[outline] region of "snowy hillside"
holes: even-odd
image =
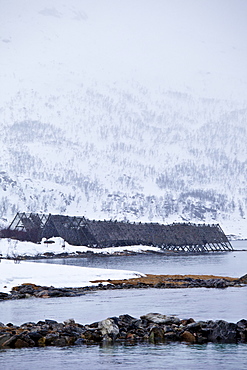
[[[1,84],[4,88],[0,95],[0,212],[1,224],[8,223],[17,211],[56,213],[85,216],[91,218],[123,219],[169,223],[176,221],[219,222],[226,233],[247,237],[246,219],[247,203],[247,102],[244,94],[247,84],[247,74],[244,65],[247,50],[243,34],[246,27],[241,10],[247,10],[243,2],[202,1],[199,9],[196,0],[179,1],[121,1],[104,0],[84,1],[42,0],[35,2],[28,0],[0,0],[1,14]]]

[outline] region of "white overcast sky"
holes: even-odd
[[[164,88],[182,89],[210,96],[241,96],[247,88],[247,0],[34,0],[0,0],[0,71],[1,84],[5,91],[13,93],[24,88],[38,90],[44,86],[51,88],[64,89],[83,83],[85,78],[108,81],[136,80],[150,87],[160,84]]]

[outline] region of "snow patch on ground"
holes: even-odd
[[[1,259],[0,268],[1,273],[0,278],[0,292],[10,292],[13,287],[26,283],[31,283],[43,286],[53,286],[57,288],[71,287],[72,288],[97,285],[99,284],[90,282],[95,280],[122,279],[127,279],[136,277],[145,276],[144,274],[138,272],[125,270],[104,269],[73,266],[48,264],[22,261],[18,263],[14,261]]]
[[[133,252],[140,253],[149,251],[152,252],[159,252],[162,250],[157,247],[139,245],[129,246],[114,247],[104,248],[92,248],[85,246],[77,246],[71,245],[66,242],[60,237],[53,237],[48,240],[43,238],[40,244],[24,241],[20,241],[6,238],[0,239],[0,256],[7,258],[15,258],[28,256],[35,257],[45,255],[45,253],[51,253],[55,254],[66,253],[72,254],[75,253],[85,253],[89,252],[97,254],[113,254],[125,252]]]

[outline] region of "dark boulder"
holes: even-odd
[[[243,319],[239,321],[238,320],[237,324],[238,340],[242,342],[247,342],[247,320]]]
[[[229,323],[223,320],[217,320],[217,321],[209,323],[208,328],[207,326],[208,331],[208,335],[207,337],[210,342],[231,343],[236,343],[237,341],[237,325],[233,323]]]
[[[239,282],[243,284],[247,284],[247,274],[243,275],[241,278],[240,276]]]
[[[194,343],[196,342],[196,338],[195,335],[190,332],[186,330],[180,334],[180,337],[181,341],[189,342],[190,343]]]
[[[158,326],[153,326],[150,331],[149,336],[149,341],[152,343],[156,343],[163,342],[164,340],[164,329]]]
[[[3,333],[5,334],[0,335],[0,348],[5,348],[6,346],[6,342],[8,342],[12,336],[12,335],[8,333]]]
[[[0,292],[0,300],[3,300],[11,297],[8,293]]]

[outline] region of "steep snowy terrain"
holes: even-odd
[[[247,7],[243,1],[201,1],[199,6],[196,0],[154,1],[73,0],[68,2],[61,0],[42,1],[20,0],[0,0],[0,24],[1,82],[0,103],[0,216],[2,225],[9,222],[17,211],[56,213],[85,216],[91,218],[123,219],[170,223],[176,221],[219,222],[226,233],[247,237],[246,217],[247,207],[247,102],[244,94],[247,84],[247,75],[245,64],[247,54],[245,17]]]

